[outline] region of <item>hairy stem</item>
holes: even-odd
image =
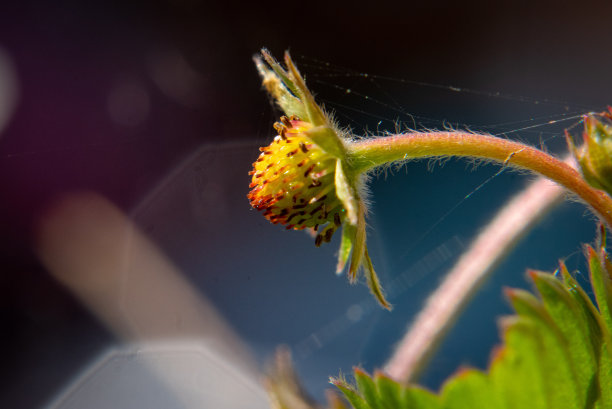
[[[458,131],[456,132],[417,132],[363,140],[351,143],[347,147],[353,170],[357,172],[364,172],[375,167],[396,161],[420,157],[462,156],[492,160],[508,165],[530,170],[553,180],[578,196],[592,208],[608,226],[612,228],[612,198],[603,192],[591,187],[576,170],[562,161],[540,150],[518,142],[492,136]]]

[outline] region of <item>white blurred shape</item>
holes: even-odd
[[[201,90],[203,83],[201,75],[189,64],[178,50],[171,48],[168,48],[151,53],[148,60],[149,72],[153,81],[159,88],[164,95],[181,104],[188,107],[194,107],[199,104],[201,97]]]
[[[350,322],[356,322],[360,321],[362,317],[364,312],[362,307],[358,304],[352,304],[347,310],[346,315]]]
[[[131,81],[129,82],[117,82],[111,89],[108,95],[107,102],[107,108],[112,121],[118,125],[127,126],[137,126],[145,121],[150,111],[150,98],[143,84],[137,81]]]
[[[15,110],[19,95],[19,89],[16,69],[12,60],[6,51],[0,46],[0,138],[2,133],[2,132],[6,127]]]
[[[258,402],[265,401],[263,390],[257,386],[255,366],[241,341],[209,302],[185,280],[181,273],[138,229],[120,210],[98,194],[85,192],[68,195],[58,202],[43,215],[37,229],[37,250],[41,260],[52,275],[88,307],[117,337],[130,343],[143,344],[163,342],[161,349],[142,348],[123,353],[123,358],[112,359],[108,368],[104,360],[75,383],[59,402],[65,402],[57,408],[122,408],[141,407],[152,408],[209,407],[222,408],[263,407]],[[249,390],[245,394],[250,405],[238,405],[241,395],[236,391],[232,392],[230,380],[239,378],[239,384]],[[134,406],[113,403],[113,399],[132,399],[141,403]],[[169,396],[181,404],[154,406],[161,402],[168,402]],[[140,366],[144,361],[146,368],[131,365],[134,359]],[[208,389],[211,394],[205,400],[203,396]]]
[[[48,409],[141,409],[168,409],[179,408],[190,409],[213,408],[218,409],[269,408],[267,397],[260,385],[204,343],[174,343],[133,345],[108,352],[82,374],[48,406]]]

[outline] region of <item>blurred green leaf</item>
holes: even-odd
[[[584,319],[582,306],[572,298],[564,284],[553,276],[545,273],[533,273],[532,278],[542,298],[544,306],[562,335],[562,338],[566,340],[567,354],[571,368],[575,375],[578,397],[578,402],[583,402],[596,373],[599,350],[599,346],[591,342],[591,337],[598,337],[591,330],[588,321]]]
[[[612,355],[610,351],[609,345],[602,345],[602,347],[599,364],[599,377],[598,381],[600,389],[598,392],[600,393],[599,408],[604,409],[612,409]]]
[[[376,384],[376,387],[381,397],[385,404],[385,407],[400,408],[407,407],[403,399],[403,388],[398,384],[381,372],[377,372],[374,379]]]
[[[441,399],[444,407],[450,407],[458,409],[466,409],[492,407],[498,407],[497,400],[492,386],[491,379],[481,372],[473,369],[463,369],[442,386]]]
[[[605,330],[608,334],[612,333],[612,283],[609,273],[606,269],[606,265],[602,261],[599,256],[593,248],[587,245],[586,248],[589,264],[591,284],[593,289],[599,310],[605,326]]]
[[[610,340],[612,325],[612,279],[610,273],[612,265],[603,249],[598,252],[587,246],[586,250],[596,307],[562,263],[559,276],[541,272],[529,272],[539,296],[524,290],[506,290],[507,295],[516,312],[515,316],[503,318],[500,322],[503,336],[503,345],[495,350],[488,371],[484,372],[474,369],[463,369],[447,380],[438,395],[414,385],[403,385],[378,372],[373,379],[361,369],[355,369],[355,386],[340,378],[333,380],[355,409],[431,409],[435,408],[454,409],[512,409],[516,408],[543,409],[604,409],[612,409],[612,344]]]

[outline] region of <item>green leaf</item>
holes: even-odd
[[[541,346],[534,337],[533,326],[533,321],[525,317],[511,317],[502,321],[505,347],[497,349],[492,362],[490,372],[490,380],[494,394],[498,402],[498,407],[506,409],[518,408],[543,409],[548,407],[546,403],[545,388],[542,380],[541,369],[538,363]]]
[[[610,277],[602,264],[602,262],[593,248],[589,246],[586,246],[586,250],[589,263],[591,284],[593,289],[599,310],[608,334],[612,333],[612,284]]]
[[[371,409],[383,409],[382,402],[379,398],[377,388],[375,383],[373,379],[364,371],[360,368],[354,368],[354,373],[357,386],[365,400]]]
[[[600,390],[599,390],[601,399],[599,401],[599,408],[604,409],[612,409],[612,355],[610,351],[609,345],[602,344],[599,365],[599,371],[598,378]]]
[[[404,386],[393,380],[380,372],[376,373],[373,379],[366,372],[359,368],[355,368],[354,373],[356,385],[351,385],[342,378],[332,378],[331,383],[338,387],[350,404],[356,409],[411,409],[415,408],[442,409],[442,406],[437,396],[431,392],[418,386]]]
[[[438,396],[427,390],[417,386],[410,386],[405,389],[404,395],[403,399],[405,403],[405,408],[415,409],[419,408],[429,409],[433,409],[442,408],[442,405],[439,400]]]
[[[574,299],[582,312],[582,314],[588,325],[590,334],[589,338],[594,350],[598,349],[602,335],[601,331],[605,326],[601,320],[601,317],[597,309],[593,304],[584,290],[570,274],[563,263],[561,263],[560,270],[562,274],[564,284],[568,290],[569,295]]]
[[[442,388],[441,397],[444,408],[461,409],[486,408],[488,407],[493,408],[499,407],[499,403],[492,387],[491,379],[481,372],[474,369],[462,369],[453,377],[446,382]]]
[[[583,309],[569,293],[567,288],[551,274],[533,272],[531,276],[536,285],[548,313],[567,342],[567,356],[577,378],[577,391],[579,395],[579,401],[584,401],[586,394],[593,380],[593,376],[596,370],[599,351],[599,345],[592,341],[600,334],[594,334],[589,324],[589,318],[585,317]]]
[[[454,409],[523,409],[612,409],[612,343],[609,336],[612,289],[610,274],[612,264],[606,258],[603,250],[598,254],[588,246],[586,249],[593,289],[599,310],[562,263],[560,268],[562,280],[551,274],[539,272],[530,272],[540,298],[524,290],[506,290],[507,295],[516,312],[515,316],[503,318],[500,322],[503,336],[503,345],[495,350],[488,372],[471,369],[461,370],[444,383],[439,395],[413,385],[402,385],[379,373],[373,381],[361,368],[355,372],[356,386],[344,385],[342,390],[356,409],[431,409],[435,408]]]
[[[339,389],[343,393],[345,397],[353,407],[355,409],[372,409],[367,403],[360,393],[354,387],[347,383],[344,379],[340,378],[331,378],[330,382]]]
[[[546,313],[537,298],[537,297],[525,290],[519,289],[505,289],[505,292],[515,310],[519,315],[533,318],[537,318]]]
[[[403,408],[407,407],[403,401],[403,387],[381,372],[377,372],[374,379],[381,401],[381,402],[385,408]]]

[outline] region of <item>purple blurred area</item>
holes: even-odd
[[[66,193],[78,190],[98,191],[128,213],[170,172],[203,145],[237,141],[258,144],[269,139],[274,115],[261,87],[250,57],[265,45],[278,57],[288,47],[296,54],[367,72],[529,96],[575,102],[576,106],[597,110],[612,102],[610,4],[582,2],[578,8],[551,2],[404,2],[400,4],[283,2],[273,6],[258,2],[235,3],[188,0],[145,2],[8,1],[0,5],[0,50],[8,56],[16,74],[17,94],[14,112],[3,130],[0,123],[0,264],[0,309],[2,361],[0,368],[0,408],[34,408],[42,406],[86,364],[115,339],[69,294],[50,278],[33,253],[33,228],[49,205]],[[445,108],[444,104],[416,89],[412,104],[425,111]],[[244,185],[230,187],[247,191],[248,176]],[[480,108],[488,110],[486,98]]]

